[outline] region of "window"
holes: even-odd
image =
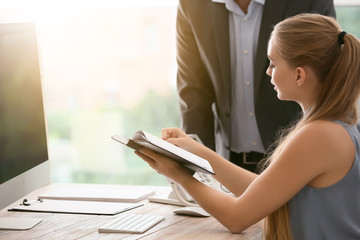
[[[37,27],[41,57],[47,123],[49,154],[51,161],[52,182],[80,182],[93,183],[166,185],[168,181],[153,170],[130,150],[111,139],[112,134],[118,134],[129,137],[140,128],[158,136],[164,126],[179,126],[179,110],[175,86],[176,74],[175,42],[176,0],[136,1],[79,1],[60,1],[51,4],[46,1],[34,1],[34,6],[24,1],[26,8],[20,9],[10,6],[6,16],[2,14],[2,21],[34,20]]]
[[[360,30],[358,26],[358,24],[360,21],[360,0],[350,0],[346,1],[342,0],[337,0],[336,2],[335,0],[336,8],[337,19],[343,30],[354,35],[358,38],[360,38]]]
[[[1,21],[19,21],[30,18],[36,22],[40,45],[48,130],[49,154],[51,161],[52,182],[83,182],[90,183],[167,185],[167,181],[150,168],[130,150],[110,139],[111,135],[118,134],[129,137],[140,128],[158,136],[162,127],[179,126],[179,110],[176,91],[175,27],[177,0],[139,0],[135,1],[123,0],[99,0],[89,2],[85,0],[52,1],[40,0],[35,1],[12,2],[15,7],[2,8]],[[344,30],[360,38],[360,29],[356,26],[360,21],[360,0],[336,0],[337,18]],[[15,8],[21,5],[23,9]]]
[[[114,8],[78,9],[64,13],[50,24],[44,24],[41,29],[45,33],[42,37],[45,88],[46,93],[49,146],[52,169],[52,178],[54,182],[118,183],[125,184],[166,184],[165,178],[157,174],[131,151],[110,139],[110,135],[117,134],[130,137],[139,127],[158,136],[163,126],[178,126],[179,113],[175,87],[176,72],[175,53],[175,24],[176,4],[169,6],[119,6]]]

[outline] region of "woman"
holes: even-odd
[[[172,179],[183,186],[197,202],[202,207],[232,232],[237,233],[266,217],[264,235],[265,239],[360,239],[360,135],[355,125],[358,119],[357,106],[360,89],[360,41],[353,36],[342,31],[334,19],[316,14],[302,14],[283,21],[276,25],[269,41],[268,52],[270,63],[267,73],[271,76],[271,82],[280,100],[297,102],[303,110],[303,118],[281,137],[275,150],[266,161],[266,168],[261,174],[257,175],[234,165],[207,148],[195,142],[179,129],[171,128],[162,130],[162,138],[208,160],[216,173],[216,178],[238,197],[234,197],[219,192],[204,185],[192,177],[190,173],[175,162],[144,148],[136,153],[158,172]]]

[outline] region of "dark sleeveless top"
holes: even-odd
[[[352,167],[345,177],[336,183],[328,187],[320,188],[313,188],[306,186],[289,202],[290,219],[293,237],[294,240],[320,240],[324,239],[329,240],[345,240],[360,239],[360,165],[359,161],[360,155],[360,134],[356,126],[350,125],[339,121],[335,121],[339,124],[343,126],[351,137],[356,149],[355,159]]]

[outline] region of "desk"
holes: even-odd
[[[97,228],[103,224],[118,216],[91,215],[73,214],[43,213],[19,212],[10,212],[6,210],[10,207],[20,205],[22,198],[6,208],[0,211],[0,216],[15,217],[34,217],[43,219],[43,221],[32,229],[24,231],[0,231],[0,239],[4,240],[33,239],[57,239],[61,240],[78,239],[86,240],[97,239],[103,240],[122,239],[128,240],[141,239],[147,240],[152,239],[167,239],[165,240],[179,239],[183,240],[190,239],[222,240],[243,239],[252,240],[261,239],[261,226],[259,222],[240,234],[232,234],[222,225],[212,217],[202,218],[175,215],[172,211],[178,208],[177,206],[155,203],[144,200],[144,206],[127,211],[133,213],[161,215],[166,219],[142,234],[98,233]],[[39,194],[47,191],[54,190],[59,187],[71,187],[76,184],[50,184],[29,194],[24,198],[31,199],[37,198]],[[158,194],[163,194],[170,191],[170,187],[148,187],[155,188]]]

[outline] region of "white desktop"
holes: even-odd
[[[36,32],[34,24],[28,23],[2,23],[0,26],[0,94],[1,98],[0,105],[0,210],[36,189],[50,183],[50,173],[48,153],[47,148],[46,127],[42,94],[42,86]],[[13,223],[19,227],[23,222],[21,218],[9,219],[0,218],[0,223]]]
[[[0,184],[0,194],[1,198],[0,203],[0,209],[2,209],[31,192],[40,187],[50,183],[50,165],[49,161],[45,161],[37,166],[17,176],[4,183]]]

